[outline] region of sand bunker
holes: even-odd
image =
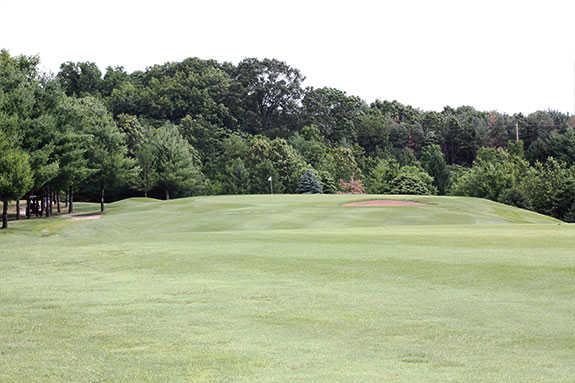
[[[75,221],[84,220],[94,220],[99,219],[102,217],[101,214],[87,214],[83,215],[79,215],[73,216],[70,218]]]
[[[397,200],[368,200],[364,201],[359,201],[347,203],[342,206],[349,207],[371,207],[400,206],[423,206],[423,204],[418,202],[413,201]]]

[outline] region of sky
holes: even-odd
[[[299,69],[306,77],[305,86],[338,88],[371,102],[376,99],[395,100],[426,110],[440,110],[445,106],[471,105],[481,110],[494,110],[511,113],[550,109],[575,113],[575,2],[571,0],[520,1],[508,0],[378,0],[303,0],[235,0],[155,0],[92,0],[0,0],[0,48],[8,49],[12,54],[40,55],[42,70],[56,72],[63,61],[94,61],[102,70],[109,65],[120,65],[130,71],[144,69],[148,66],[191,57],[209,58],[236,63],[244,57],[277,58]]]

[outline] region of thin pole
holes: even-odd
[[[273,179],[270,175],[269,179],[270,185],[270,191],[272,195],[273,193]]]
[[[516,121],[515,128],[516,138],[516,142],[519,142],[519,126],[518,121]]]

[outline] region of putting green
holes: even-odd
[[[63,217],[16,222],[0,236],[0,382],[447,382],[573,382],[575,366],[575,227],[534,213],[479,199],[453,197],[285,195],[201,197],[163,202],[136,198],[112,204],[101,219],[74,220]],[[343,207],[348,202],[377,199],[417,201],[417,206]],[[87,212],[96,205],[83,204],[80,209]]]

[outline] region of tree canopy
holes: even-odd
[[[535,111],[528,115],[476,110],[469,106],[427,112],[396,101],[377,100],[370,104],[340,89],[304,87],[305,76],[297,69],[280,60],[248,58],[236,64],[193,58],[160,64],[129,73],[118,65],[101,70],[94,62],[64,62],[56,76],[40,73],[38,56],[13,56],[0,50],[0,132],[3,142],[2,198],[13,200],[19,198],[40,201],[35,214],[48,215],[62,192],[72,212],[74,197],[103,202],[135,195],[169,198],[203,194],[268,193],[270,176],[276,193],[294,193],[311,188],[325,193],[348,192],[423,194],[452,194],[482,197],[529,208],[564,219],[573,219],[573,171],[575,164],[575,117],[555,111]]]

